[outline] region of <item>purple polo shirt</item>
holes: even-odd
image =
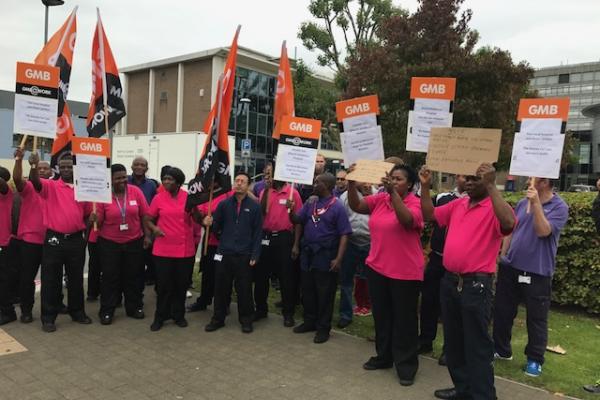
[[[535,232],[533,221],[533,213],[527,214],[527,199],[520,200],[514,209],[519,222],[512,235],[511,243],[507,255],[501,260],[519,270],[544,276],[552,276],[554,272],[557,249],[561,231],[567,222],[569,211],[568,205],[563,201],[561,197],[555,194],[550,200],[542,205],[545,217],[551,225],[552,233],[546,237],[538,237]]]
[[[352,229],[347,214],[343,205],[339,200],[333,196],[325,198],[319,198],[316,202],[316,208],[320,209],[332,202],[327,211],[320,215],[318,223],[314,223],[311,217],[315,206],[314,202],[304,204],[298,215],[300,221],[304,226],[304,234],[303,239],[306,244],[320,243],[329,240],[335,239],[343,235],[352,234]]]

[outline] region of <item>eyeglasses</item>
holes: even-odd
[[[346,178],[341,178],[339,177],[335,179],[338,181],[346,181]]]

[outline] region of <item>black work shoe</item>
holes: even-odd
[[[414,383],[414,379],[405,379],[399,378],[399,382],[401,386],[412,386]]]
[[[424,354],[431,353],[433,350],[432,343],[426,344],[421,343],[418,350],[418,354]]]
[[[380,359],[377,357],[371,357],[368,361],[363,364],[363,368],[366,370],[370,370],[387,369],[392,368],[394,362],[390,361],[384,361]]]
[[[207,309],[207,305],[201,303],[195,302],[186,307],[187,312],[193,312],[204,311]]]
[[[315,335],[313,341],[315,344],[319,344],[327,342],[329,340],[330,336],[329,332],[323,331],[318,331]]]
[[[20,317],[20,322],[23,323],[29,323],[33,322],[33,317],[31,312],[23,312]]]
[[[300,333],[305,333],[309,332],[316,331],[316,328],[313,326],[307,325],[306,323],[302,323],[294,328],[293,331],[295,333],[302,334]]]
[[[267,312],[256,312],[254,316],[253,321],[259,321],[259,320],[267,318],[268,315]]]
[[[284,327],[292,327],[295,325],[295,321],[293,317],[291,316],[285,316],[284,319],[283,323]]]
[[[470,400],[472,397],[468,395],[464,394],[459,394],[455,388],[450,388],[446,389],[436,390],[434,393],[434,397],[444,400]]]
[[[16,314],[14,311],[11,313],[4,313],[0,314],[0,325],[4,325],[14,321],[16,321],[17,317],[16,318]]]
[[[340,319],[337,324],[337,328],[342,329],[343,329],[349,326],[352,322],[352,320],[344,319]]]
[[[182,318],[177,320],[176,319],[175,324],[179,327],[184,328],[188,326],[188,323],[186,319],[184,318]]]
[[[153,332],[159,331],[162,327],[163,326],[163,322],[158,320],[154,320],[150,327],[150,330]]]
[[[55,323],[51,322],[43,322],[42,325],[42,330],[47,333],[55,332],[56,331],[56,327]]]
[[[583,388],[586,391],[590,393],[596,394],[600,394],[600,383],[595,383],[597,384],[584,385]]]
[[[241,329],[242,332],[248,334],[253,332],[253,327],[251,323],[246,323],[248,324],[242,324]]]
[[[112,324],[113,318],[113,316],[109,314],[103,314],[105,315],[100,315],[100,323],[103,325],[108,325]]]
[[[76,322],[80,324],[90,324],[92,323],[92,319],[86,315],[84,314],[81,316],[75,317],[71,317],[73,322]]]
[[[443,366],[447,366],[446,357],[445,351],[444,353],[443,351],[438,360],[438,365]]]
[[[131,318],[136,319],[143,319],[145,318],[145,314],[143,310],[143,309],[140,308],[132,312],[127,312],[126,315]]]
[[[225,326],[224,322],[217,321],[213,320],[211,320],[210,323],[205,326],[205,331],[208,332],[212,332],[217,330]]]

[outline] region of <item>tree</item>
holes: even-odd
[[[376,33],[384,19],[405,12],[393,5],[391,0],[310,0],[309,10],[318,22],[309,21],[302,23],[298,36],[308,50],[319,50],[318,61],[320,65],[332,68],[336,73],[343,75],[345,68],[345,56],[355,54],[356,47],[364,47],[377,41]],[[336,42],[336,37],[343,36],[342,44]]]
[[[340,144],[339,131],[337,128],[335,110],[335,102],[339,101],[340,94],[333,84],[327,85],[313,76],[311,71],[302,60],[297,60],[293,76],[295,100],[295,116],[317,119],[322,121],[322,134],[328,142],[339,148]]]
[[[526,62],[514,63],[509,52],[496,48],[485,47],[475,50],[480,35],[469,27],[472,10],[459,11],[464,0],[420,0],[418,10],[412,15],[398,14],[382,20],[376,30],[377,42],[359,46],[348,57],[344,72],[347,84],[343,96],[348,98],[371,93],[379,94],[381,108],[381,117],[386,155],[399,155],[414,165],[423,162],[424,156],[420,153],[405,153],[405,147],[411,77],[444,76],[457,78],[457,88],[454,106],[454,126],[493,128],[501,128],[503,133],[499,164],[501,168],[507,168],[511,152],[514,125],[519,99],[529,95],[529,80],[533,75],[533,70]]]

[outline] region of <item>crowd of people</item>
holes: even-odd
[[[527,312],[526,375],[541,375],[547,339],[552,277],[560,234],[568,219],[568,206],[553,189],[553,180],[538,178],[529,183],[526,195],[513,210],[496,187],[496,171],[491,164],[482,164],[473,176],[455,176],[456,190],[431,197],[432,172],[424,165],[418,172],[395,156],[387,159],[395,165],[378,186],[346,179],[355,168],[327,173],[325,158],[318,155],[313,185],[293,185],[273,179],[273,164],[266,165],[263,179],[253,184],[246,172],[236,172],[232,190],[215,196],[211,202],[187,210],[184,172],[175,167],[163,167],[160,183],[146,177],[148,162],[140,156],[133,161],[130,176],[122,164],[112,164],[112,204],[93,204],[74,201],[73,159],[61,158],[58,179],[53,179],[49,165],[32,153],[28,180],[23,177],[23,150],[17,149],[12,173],[0,167],[0,325],[16,321],[15,302],[20,305],[20,322],[32,323],[36,276],[41,265],[41,321],[44,332],[55,332],[58,314],[68,314],[75,323],[93,323],[85,311],[83,276],[86,246],[89,251],[87,301],[100,300],[99,322],[110,326],[121,303],[128,318],[144,319],[144,285],[155,284],[156,304],[151,330],[158,332],[169,319],[182,328],[187,326],[186,312],[204,311],[212,304],[212,317],[204,330],[212,333],[225,325],[235,287],[238,317],[242,332],[251,334],[255,323],[268,316],[268,298],[272,280],[278,282],[284,326],[299,334],[314,332],[313,343],[329,341],[338,284],[340,288],[338,328],[350,326],[354,316],[372,316],[375,328],[375,354],[362,365],[367,370],[395,368],[401,386],[413,385],[419,366],[418,354],[431,352],[440,317],[443,322],[444,344],[440,363],[447,366],[455,387],[434,392],[439,399],[496,399],[492,361],[512,359],[511,332],[518,304],[524,302]],[[201,253],[201,284],[199,297],[185,308],[197,253]],[[424,256],[421,238],[426,223],[434,224],[428,257]],[[600,196],[595,202],[593,216],[600,232]],[[294,318],[298,304],[302,304],[303,322],[297,325]],[[63,274],[67,284],[66,306],[63,297]],[[206,246],[200,245],[203,230],[208,237]]]

